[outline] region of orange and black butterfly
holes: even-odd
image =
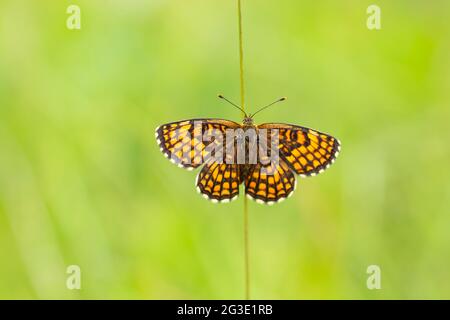
[[[253,124],[253,116],[258,112],[286,98],[280,99],[249,116],[237,105],[220,95],[219,97],[229,102],[243,112],[245,116],[242,124],[232,121],[220,119],[195,119],[173,122],[162,125],[157,128],[155,134],[160,150],[170,161],[187,170],[192,170],[203,166],[197,176],[196,183],[197,190],[206,198],[214,202],[228,202],[237,198],[240,192],[239,187],[243,182],[246,196],[260,203],[271,204],[282,201],[292,195],[296,187],[296,175],[303,177],[313,176],[322,172],[334,162],[340,151],[340,142],[330,135],[311,129],[295,125],[275,123],[267,123],[259,125]],[[278,155],[277,161],[268,161],[269,153]],[[253,158],[250,150],[257,150],[257,155]],[[239,155],[239,150],[243,150],[243,156]],[[251,140],[252,132],[256,138]],[[261,143],[264,139],[265,144]],[[239,134],[230,134],[234,132]]]

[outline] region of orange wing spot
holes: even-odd
[[[193,138],[191,141],[191,144],[195,146],[197,146],[200,142],[197,138]]]
[[[255,189],[256,185],[256,182],[252,181],[251,181],[249,185],[250,188]]]
[[[310,146],[314,148],[315,149],[319,149],[320,147],[318,143],[319,142],[310,141]]]
[[[278,183],[280,180],[280,173],[275,173],[274,176],[275,183]],[[282,175],[282,173],[283,173],[285,172],[280,170]]]
[[[232,182],[232,188],[235,189],[237,188],[237,183],[236,182]]]
[[[301,165],[297,162],[295,162],[294,165],[294,167],[296,171],[300,171],[302,169]],[[305,158],[300,158],[303,159]]]
[[[309,153],[309,154],[306,155],[307,159],[310,161],[311,161],[315,158],[314,157],[313,155]]]
[[[176,149],[182,150],[183,144],[184,146],[183,142],[179,141],[173,146],[174,151]]]
[[[312,141],[317,143],[318,142],[318,138],[316,134],[309,133],[308,136],[308,138]]]
[[[257,195],[262,196],[264,197],[266,194],[264,190],[261,190],[257,192]]]
[[[264,190],[266,189],[266,184],[264,183],[260,183],[259,185],[259,189]]]
[[[314,160],[313,164],[315,168],[316,167],[317,167],[321,165],[319,161],[318,160]]]
[[[191,149],[191,148],[189,144],[185,144],[182,149],[183,153],[187,154]]]
[[[229,182],[224,182],[223,185],[224,190],[225,189],[229,189],[230,187],[230,186]]]
[[[299,158],[301,165],[304,166],[307,164],[307,160],[303,157],[302,157],[300,158]]]
[[[326,148],[328,147],[328,144],[324,141],[322,141],[320,145],[321,147]]]
[[[230,171],[226,171],[224,174],[225,179],[226,178],[229,178],[230,176]]]
[[[315,152],[314,154],[316,158],[320,159],[322,156],[319,152]]]
[[[302,154],[306,154],[308,152],[306,148],[307,147],[301,146],[299,149],[301,153]]]
[[[211,189],[212,189],[214,185],[212,181],[209,180],[208,183],[208,188]]]
[[[213,191],[216,192],[220,191],[220,185],[216,185],[216,187],[215,185]]]
[[[282,183],[278,183],[277,186],[276,185],[278,191],[280,191],[284,189],[283,186],[283,184]]]
[[[276,194],[276,190],[272,187],[269,187],[268,190],[269,194]]]
[[[290,155],[286,157],[287,161],[290,161],[288,162],[292,163],[296,161],[296,158],[294,156]]]
[[[172,131],[169,133],[169,137],[170,139],[174,139],[178,134],[178,132],[176,131]]]
[[[223,190],[222,191],[222,195],[230,195],[230,191],[225,189]]]
[[[315,151],[317,149],[311,145],[310,144],[307,148],[311,153]]]
[[[293,156],[297,157],[297,158],[301,155],[299,151],[300,150],[295,149],[293,150],[291,151],[293,152],[291,152]]]
[[[193,163],[196,164],[201,164],[202,160],[201,156],[196,156],[194,159]]]
[[[298,132],[297,137],[297,142],[301,144],[304,144],[306,140],[304,134],[300,132]]]

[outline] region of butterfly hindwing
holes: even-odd
[[[279,149],[280,155],[287,163],[293,171],[301,176],[312,176],[322,172],[330,166],[334,162],[340,151],[340,142],[335,138],[330,135],[311,129],[294,125],[270,123],[266,123],[258,126],[259,129],[277,130],[279,138]]]
[[[207,162],[197,176],[196,185],[198,192],[204,195],[204,197],[214,202],[228,202],[234,200],[238,197],[239,193],[240,177],[238,165],[234,164],[219,163],[211,160]]]
[[[213,140],[204,139],[204,137],[211,137],[219,135],[225,137],[227,129],[234,129],[240,126],[237,122],[220,119],[192,119],[190,120],[179,121],[161,125],[156,129],[155,134],[160,149],[169,160],[180,167],[191,170],[202,165],[207,155],[207,146],[212,143],[218,143]]]
[[[264,203],[270,205],[283,200],[290,196],[296,188],[296,178],[294,174],[287,164],[281,159],[277,162],[270,162],[265,165],[258,163],[251,166],[245,178],[245,191],[248,197],[260,203]]]

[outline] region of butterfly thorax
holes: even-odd
[[[250,151],[249,150],[249,137],[245,137],[244,141],[238,138],[238,144],[241,143],[244,145],[245,151],[245,162],[240,164],[239,167],[240,177],[240,181],[244,181],[246,176],[250,173],[254,165],[250,164],[249,155]],[[253,118],[246,116],[243,120],[242,124],[242,128],[245,133],[249,130],[253,130],[254,134],[257,134],[258,130],[256,125],[254,125]]]

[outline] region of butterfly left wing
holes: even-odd
[[[334,162],[340,151],[340,144],[339,140],[330,135],[308,128],[294,125],[274,123],[266,123],[258,126],[259,129],[266,129],[268,137],[278,136],[278,147],[280,154],[280,158],[286,161],[290,168],[297,174],[301,176],[313,176],[322,172],[330,166]]]
[[[159,126],[155,131],[155,136],[161,151],[172,162],[182,168],[189,170],[196,168],[202,165],[208,154],[207,146],[218,142],[209,138],[220,136],[225,138],[227,129],[235,129],[241,126],[237,123],[232,121],[221,119],[190,119],[166,124]],[[208,139],[203,139],[205,137]]]

